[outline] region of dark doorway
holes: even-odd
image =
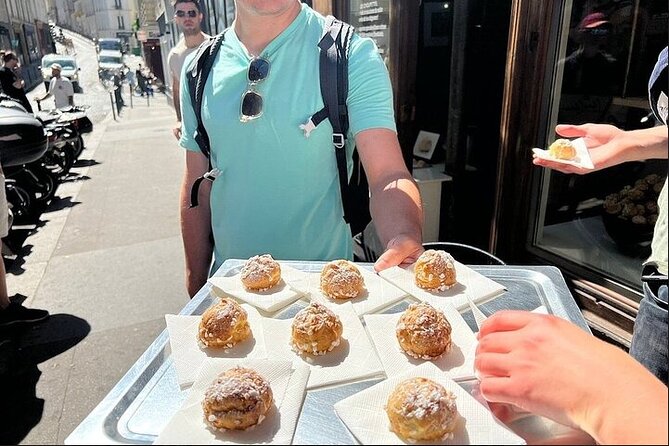
[[[152,73],[164,83],[165,78],[163,68],[161,50],[160,42],[156,39],[150,39],[143,43],[144,56],[147,66]]]
[[[443,147],[447,130],[448,116],[453,20],[453,0],[423,1],[420,10],[420,29],[418,39],[416,82],[416,113],[417,131],[423,130],[441,135],[432,159],[433,163],[445,160],[445,153]]]
[[[444,240],[454,240],[488,250],[497,183],[496,175],[500,144],[500,127],[511,8],[511,0],[454,0],[457,9],[453,27],[454,38],[450,93],[451,108],[448,117],[446,152],[446,171],[453,176],[453,190],[448,194],[452,199],[452,207],[448,216],[442,219],[442,233],[446,224],[448,231]]]

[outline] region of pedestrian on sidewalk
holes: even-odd
[[[34,113],[25,91],[25,82],[21,77],[20,63],[15,53],[8,51],[3,54],[2,58],[4,65],[0,70],[0,83],[2,87],[2,91],[9,96],[19,101],[28,113]]]
[[[55,107],[59,109],[69,107],[74,105],[74,90],[71,82],[68,78],[61,76],[62,66],[59,64],[55,63],[51,66],[52,74],[52,78],[50,82],[48,92],[38,99],[36,97],[37,102],[39,103],[52,96],[55,98]]]
[[[112,79],[114,87],[114,94],[117,111],[117,114],[120,115],[122,109],[125,105],[122,95],[123,79],[123,75],[121,70],[115,70],[112,75]]]
[[[137,85],[139,86],[141,93],[142,98],[145,94],[149,96],[153,96],[153,91],[149,84],[149,77],[145,74],[145,70],[140,63],[136,72]]]
[[[177,27],[182,30],[183,36],[175,46],[170,51],[168,57],[168,62],[169,72],[171,79],[173,103],[175,109],[177,120],[173,133],[177,140],[181,138],[180,84],[181,74],[186,57],[193,53],[199,46],[203,42],[210,37],[201,30],[201,23],[203,19],[203,15],[200,7],[199,0],[175,0],[174,5],[175,12],[174,16]]]

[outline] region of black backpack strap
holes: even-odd
[[[191,193],[190,208],[197,207],[199,204],[198,195],[201,182],[206,179],[212,181],[216,179],[220,173],[217,169],[213,169],[211,164],[210,143],[208,135],[202,119],[202,101],[204,88],[219,50],[224,39],[225,29],[224,31],[202,43],[198,49],[196,55],[188,67],[186,72],[191,103],[197,120],[197,127],[194,138],[203,154],[208,158],[208,172],[195,180],[191,188]]]
[[[313,115],[304,128],[307,137],[311,125],[316,126],[326,117],[330,120],[333,130],[333,144],[336,156],[344,218],[347,223],[351,221],[352,212],[348,191],[348,175],[345,144],[349,127],[347,106],[348,88],[348,50],[353,31],[353,27],[329,15],[324,30],[324,34],[318,45],[320,49],[320,64],[319,68],[321,93],[325,105],[323,109]]]

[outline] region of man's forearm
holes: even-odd
[[[419,190],[413,178],[404,174],[398,175],[389,175],[389,180],[384,182],[385,186],[376,191],[372,191],[370,206],[375,228],[380,239],[384,246],[394,237],[401,234],[407,235],[419,241],[422,239],[423,213]]]
[[[211,237],[210,207],[208,198],[210,190],[210,184],[203,182],[200,188],[200,203],[198,207],[190,208],[190,192],[192,181],[185,180],[183,184],[181,194],[180,205],[182,238],[184,246],[188,295],[192,298],[207,281],[213,253],[213,245]]]

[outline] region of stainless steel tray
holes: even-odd
[[[151,444],[185,399],[187,391],[180,391],[170,352],[168,332],[164,330],[104,399],[65,440],[65,444]],[[521,309],[532,310],[543,304],[549,312],[574,322],[585,330],[590,331],[559,270],[550,266],[471,266],[478,272],[504,285],[508,291],[496,298],[479,306],[487,316],[500,309]],[[332,404],[380,381],[383,376],[374,379],[308,391],[293,440],[293,444],[353,444],[358,442],[335,414]],[[530,443],[571,437],[570,430],[538,417],[529,417],[508,426]],[[202,314],[213,302],[211,287],[208,283],[179,313],[185,315]],[[223,276],[235,274],[241,267],[243,260],[232,259],[225,262],[215,274]],[[324,262],[289,262],[293,267],[307,271],[320,271]],[[274,315],[279,318],[290,318],[306,302],[300,301]],[[410,301],[406,299],[384,311],[389,313],[403,311]],[[477,331],[473,315],[468,310],[462,315],[473,330]],[[471,392],[476,381],[459,383],[464,389]],[[372,264],[359,264],[371,270]]]

